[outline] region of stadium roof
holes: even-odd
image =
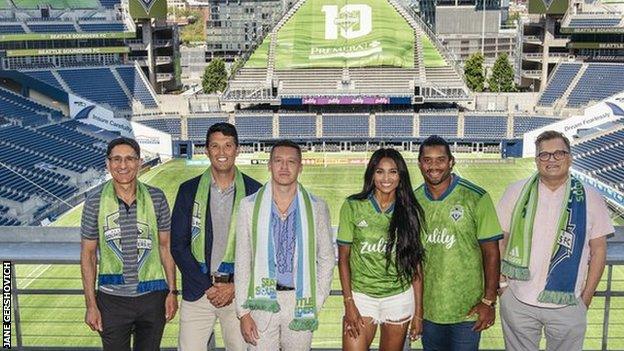
[[[389,97],[414,99],[420,97],[423,101],[455,101],[468,98],[468,91],[454,60],[446,52],[442,45],[421,21],[398,1],[363,0],[354,5],[345,0],[299,0],[291,8],[251,54],[243,67],[230,82],[224,96],[224,101],[239,102],[263,102],[280,103],[281,99],[327,96]]]

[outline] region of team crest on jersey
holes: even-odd
[[[464,210],[462,206],[458,204],[457,204],[451,208],[450,213],[450,218],[451,218],[456,222],[460,220],[463,216]]]
[[[119,258],[122,259],[121,244],[121,229],[119,226],[119,211],[113,213],[106,216],[103,232],[106,243]]]
[[[200,226],[201,220],[199,216],[199,204],[196,202],[194,202],[192,220],[191,235],[192,239],[196,238],[200,233]]]
[[[141,222],[137,222],[138,237],[137,241],[138,259],[138,268],[140,269],[149,255],[152,249],[152,241],[149,235],[150,229],[149,224]]]

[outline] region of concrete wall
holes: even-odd
[[[482,27],[483,11],[476,11],[475,6],[438,6],[436,9],[436,30],[437,34],[478,34],[482,33]],[[499,31],[501,18],[500,10],[488,10],[485,14],[485,33],[496,33]]]

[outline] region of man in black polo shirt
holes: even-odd
[[[179,346],[180,351],[204,351],[217,319],[219,319],[226,349],[231,350],[244,350],[246,346],[239,329],[234,306],[231,302],[234,297],[233,277],[234,271],[235,228],[239,202],[243,198],[256,192],[262,186],[258,182],[240,172],[235,165],[235,160],[238,154],[238,136],[235,127],[228,123],[216,123],[209,128],[206,139],[206,153],[212,165],[201,175],[181,184],[173,210],[172,221],[172,254],[182,275],[183,295],[180,313]]]
[[[104,351],[121,351],[130,350],[130,338],[134,335],[134,350],[159,350],[165,323],[173,318],[177,310],[175,267],[169,248],[170,230],[170,211],[162,190],[138,182],[137,177],[141,162],[139,145],[134,139],[119,138],[110,142],[107,149],[106,167],[113,178],[86,200],[82,216],[81,231],[81,269],[86,305],[85,322],[91,329],[100,333]],[[96,294],[95,287],[96,272],[98,289]],[[97,250],[100,258],[98,263]]]

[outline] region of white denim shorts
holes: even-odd
[[[392,296],[380,298],[372,297],[362,293],[353,292],[353,300],[359,312],[362,317],[370,317],[376,325],[385,323],[394,324],[402,324],[412,319],[415,308],[415,302],[414,298],[413,287],[411,287],[404,292]]]

